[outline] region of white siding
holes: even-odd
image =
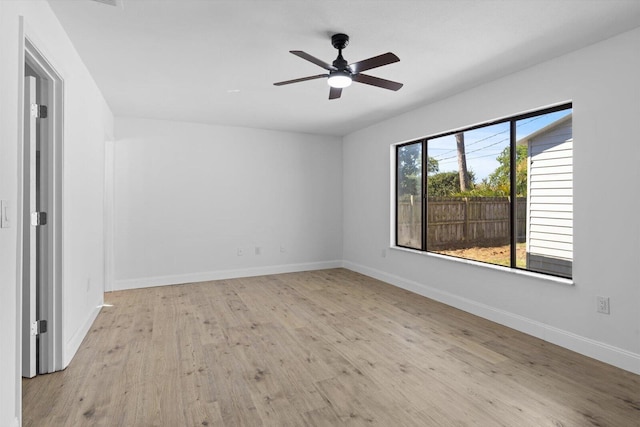
[[[557,125],[534,136],[528,141],[529,157],[528,218],[528,237],[527,241],[528,269],[542,271],[571,277],[571,267],[573,256],[573,155],[572,120],[560,119]]]

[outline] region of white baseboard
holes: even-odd
[[[350,262],[344,260],[343,267],[388,283],[492,321],[519,331],[603,362],[640,375],[640,355],[635,353],[600,342],[509,312],[499,309],[413,281],[369,267]]]
[[[67,367],[75,355],[84,339],[98,315],[102,307],[102,304],[97,304],[85,322],[66,343],[63,350],[63,369]]]
[[[336,268],[343,267],[343,262],[339,260],[330,261],[281,265],[257,267],[233,270],[225,270],[178,275],[164,276],[145,278],[120,280],[114,282],[113,291],[131,289],[199,282],[266,275]]]

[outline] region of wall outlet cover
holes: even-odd
[[[599,296],[597,296],[597,312],[605,314],[610,314],[610,302],[609,297]]]

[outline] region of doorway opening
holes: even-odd
[[[30,41],[25,37],[24,53],[23,136],[21,171],[21,185],[22,191],[20,231],[22,246],[21,260],[22,310],[21,326],[22,376],[30,378],[38,374],[48,373],[63,369],[62,338],[62,175],[62,87],[63,81],[53,67]]]

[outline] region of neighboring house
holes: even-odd
[[[573,158],[572,113],[556,121],[518,141],[518,144],[528,144],[527,230],[527,266],[529,270],[544,272],[566,277],[572,277],[573,243]]]

